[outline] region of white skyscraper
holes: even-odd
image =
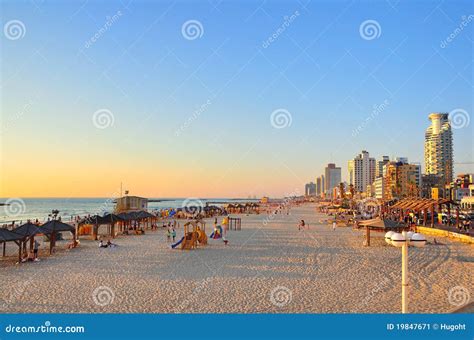
[[[447,113],[433,113],[428,116],[431,121],[431,126],[428,127],[425,134],[425,146],[424,150],[425,154],[425,173],[437,175],[442,177],[445,183],[450,183],[453,179],[453,149],[451,125],[449,121]]]
[[[366,192],[367,186],[373,184],[375,177],[376,163],[374,158],[370,158],[368,151],[362,151],[362,153],[352,160],[348,162],[349,177],[350,183],[353,185],[356,192]]]

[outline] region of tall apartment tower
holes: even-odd
[[[450,124],[447,113],[433,113],[428,116],[432,123],[427,129],[425,135],[424,155],[425,161],[425,173],[429,175],[431,174],[441,176],[445,184],[453,181],[453,148],[451,124]]]
[[[334,163],[329,163],[325,169],[325,191],[330,197],[332,193],[332,189],[333,189],[339,185],[341,181],[341,168],[336,166]]]
[[[389,162],[390,161],[389,156],[382,156],[382,159],[377,161],[376,163],[375,178],[383,177],[383,166]]]
[[[348,167],[350,184],[353,185],[356,192],[366,192],[367,186],[373,184],[375,179],[376,167],[376,163],[374,158],[370,158],[368,152],[364,150],[364,151],[355,158],[348,162]]]

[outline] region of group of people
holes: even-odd
[[[170,242],[172,238],[172,242],[175,242],[176,234],[176,230],[174,226],[171,226],[170,222],[168,225],[167,232],[167,238],[168,242]]]
[[[99,248],[112,248],[117,246],[117,245],[111,242],[110,239],[106,242],[105,242],[102,240],[100,240],[99,244]]]
[[[38,255],[40,244],[36,239],[35,239],[33,243],[33,253],[25,252],[21,262],[35,262],[39,261]]]

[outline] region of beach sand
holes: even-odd
[[[385,244],[382,234],[376,234],[371,247],[363,247],[364,233],[347,227],[332,228],[319,223],[325,216],[317,213],[314,204],[291,208],[291,215],[242,215],[242,230],[228,232],[229,245],[225,246],[221,240],[209,240],[208,246],[192,251],[171,250],[164,230],[150,231],[140,236],[121,236],[113,241],[120,246],[110,249],[98,249],[97,242],[82,240],[79,248],[68,251],[62,250],[52,256],[43,256],[41,262],[12,265],[16,247],[9,246],[10,259],[0,261],[0,312],[99,313],[137,312],[156,313],[399,313],[401,309],[401,250]],[[424,248],[409,248],[409,264],[410,276],[409,311],[417,313],[443,313],[452,311],[459,303],[473,295],[474,250],[473,246],[438,238],[442,245],[428,245]],[[301,218],[309,224],[309,230],[298,231],[297,225]],[[207,234],[212,232],[212,222],[208,219]],[[183,232],[182,227],[177,231],[179,240]]]

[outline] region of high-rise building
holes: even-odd
[[[324,194],[326,192],[326,188],[325,175],[321,175],[321,194]]]
[[[384,183],[384,199],[391,200],[397,198],[399,199],[409,197],[417,197],[421,196],[421,168],[419,164],[410,164],[406,162],[390,162],[385,165],[384,174],[385,172]]]
[[[374,182],[375,192],[375,198],[378,199],[384,199],[385,195],[385,181],[383,177],[377,177]]]
[[[305,185],[305,195],[308,196],[314,196],[316,193],[316,184],[312,182],[311,182]]]
[[[317,177],[316,182],[316,195],[319,196],[321,195],[322,191],[322,179],[321,177]]]
[[[348,161],[349,178],[350,182],[354,187],[355,192],[365,192],[368,185],[370,185],[375,181],[376,164],[375,159],[369,157],[369,153],[363,149],[362,153],[352,160]]]
[[[332,163],[329,163],[325,169],[325,191],[327,194],[331,196],[334,188],[338,186],[341,182],[341,168]]]
[[[377,161],[376,163],[375,178],[383,177],[383,166],[389,162],[389,156],[382,156],[382,159]]]
[[[451,125],[449,121],[447,113],[433,113],[428,116],[432,123],[427,129],[425,135],[424,155],[425,161],[425,172],[429,175],[436,175],[441,176],[444,184],[451,183],[453,179],[453,149]]]

